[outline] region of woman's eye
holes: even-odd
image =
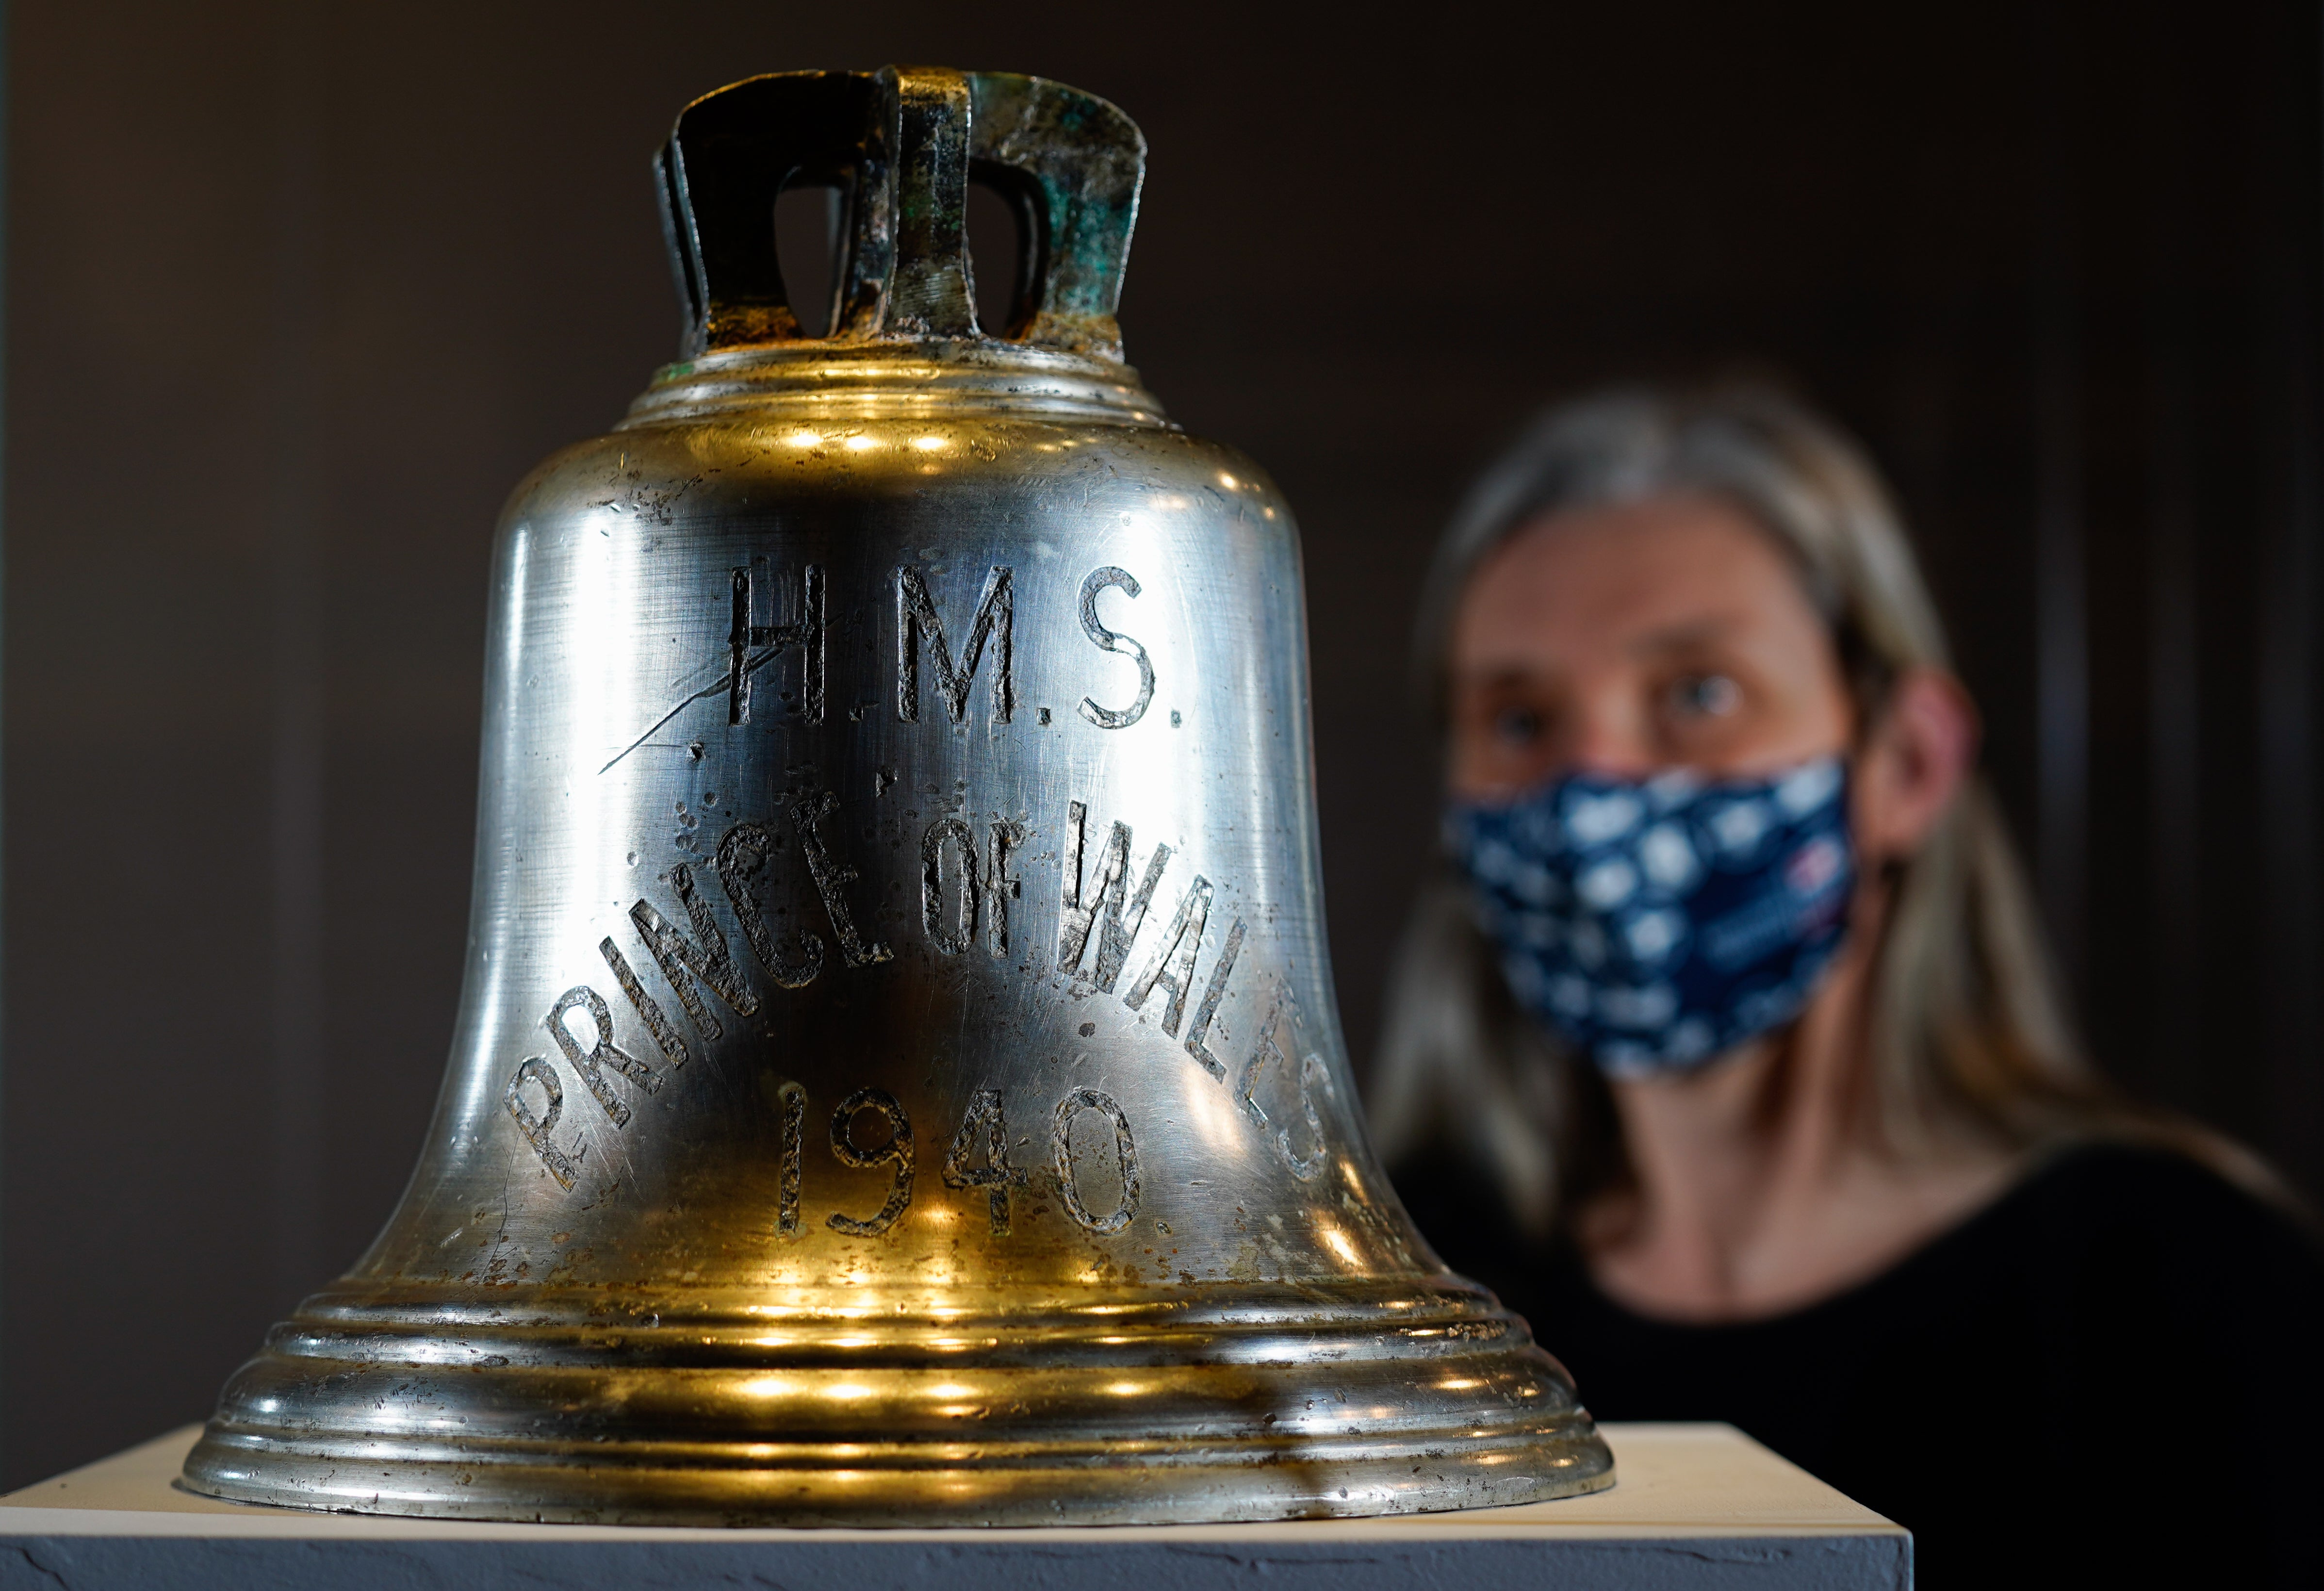
[[[1495,737],[1504,743],[1514,745],[1529,745],[1540,737],[1543,726],[1542,716],[1533,708],[1512,707],[1500,709],[1493,715],[1492,725]]]
[[[1741,704],[1741,689],[1731,678],[1717,674],[1703,674],[1683,678],[1673,687],[1671,696],[1672,707],[1681,714],[1692,717],[1723,717],[1733,713]]]

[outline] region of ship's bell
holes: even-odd
[[[1368,1148],[1333,1001],[1321,905],[1299,548],[1287,506],[1252,461],[1170,424],[1122,358],[1115,310],[1144,168],[1141,134],[1107,102],[1034,77],[898,69],[748,79],[689,105],[657,162],[687,341],[613,432],[557,453],[513,495],[494,550],[474,898],[464,991],[442,1099],[402,1205],[352,1271],[307,1300],[233,1378],[184,1472],[194,1491],[237,1500],[389,1513],[599,1522],[994,1524],[1254,1520],[1510,1504],[1609,1485],[1612,1462],[1563,1371],[1486,1291],[1447,1272],[1412,1227]],[[776,196],[805,183],[842,196],[828,336],[804,338],[777,264]],[[969,182],[994,187],[1019,216],[1022,260],[1008,326],[979,326],[963,221]]]

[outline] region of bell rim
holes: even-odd
[[[367,1512],[567,1522],[872,1527],[1205,1522],[1374,1515],[1537,1502],[1611,1485],[1611,1457],[1564,1369],[1485,1289],[1442,1272],[1430,1275],[1186,1288],[1100,1288],[1064,1310],[1065,1290],[952,1289],[951,1296],[1009,1293],[1019,1307],[984,1317],[795,1310],[789,1336],[699,1298],[691,1312],[667,1288],[592,1321],[549,1321],[543,1299],[468,1297],[461,1319],[403,1287],[350,1278],[309,1300],[230,1382],[184,1470],[189,1490],[239,1502]],[[400,1432],[379,1411],[401,1399],[413,1415]],[[606,1302],[601,1290],[516,1290]],[[731,1303],[738,1289],[693,1289]]]
[[[641,1453],[649,1462],[619,1462],[626,1454],[506,1456],[470,1448],[416,1458],[373,1440],[331,1443],[207,1426],[185,1461],[181,1484],[189,1492],[244,1504],[401,1517],[627,1526],[905,1530],[1239,1523],[1329,1518],[1355,1519],[1521,1505],[1603,1491],[1618,1481],[1614,1457],[1587,1411],[1576,1406],[1532,1428],[1480,1438],[1446,1430],[1373,1442],[1287,1438],[1239,1448],[1124,1442],[1118,1433],[1094,1434],[1080,1451],[991,1451],[1003,1443],[909,1455],[906,1463],[850,1454],[846,1465],[753,1463],[743,1444]]]

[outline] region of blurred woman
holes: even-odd
[[[2316,1585],[2324,1575],[2314,1513],[2324,1493],[2324,1258],[2264,1166],[2227,1142],[2117,1096],[2076,1050],[2017,864],[1976,764],[1978,724],[1890,500],[1861,452],[1831,427],[1767,393],[1603,394],[1545,415],[1475,487],[1442,543],[1422,606],[1419,658],[1444,739],[1446,870],[1420,903],[1402,948],[1370,1098],[1376,1133],[1416,1217],[1448,1259],[1528,1317],[1600,1420],[1726,1419],[1914,1532],[1926,1583],[2150,1582],[2184,1573],[2215,1583]]]

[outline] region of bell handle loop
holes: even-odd
[[[896,117],[894,265],[883,331],[908,337],[967,338],[979,333],[965,217],[971,107],[969,81],[964,74],[944,69],[888,68],[878,75],[890,86]]]
[[[1019,203],[1023,248],[1016,324],[1009,329],[1019,340],[1116,359],[1123,357],[1117,310],[1142,187],[1147,145],[1137,124],[1112,104],[1047,79],[1014,74],[971,73],[971,156],[978,175]]]
[[[893,116],[881,114],[881,85],[862,73],[798,72],[752,78],[705,97],[687,107],[656,161],[666,237],[687,318],[685,342],[688,357],[718,347],[798,338],[801,334],[782,279],[772,235],[775,200],[785,187],[799,181],[836,184],[870,196],[886,192]],[[878,296],[885,288],[887,261],[858,249],[840,274],[837,327],[862,324],[876,318]],[[853,233],[887,232],[884,215],[854,217]]]
[[[685,318],[684,355],[803,338],[777,259],[772,215],[784,188],[802,183],[838,186],[846,196],[829,340],[844,342],[989,337],[1116,360],[1122,356],[1116,310],[1142,181],[1146,143],[1133,122],[1110,103],[1037,77],[891,67],[875,73],[790,72],[744,79],[690,104],[655,161],[664,230]],[[1020,266],[1008,326],[980,328],[964,217],[969,180],[991,186],[1013,205],[1019,221]]]

